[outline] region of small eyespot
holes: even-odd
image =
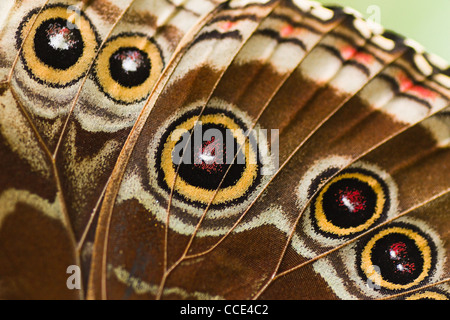
[[[325,185],[314,199],[311,206],[311,217],[313,224],[320,232],[332,237],[345,237],[352,236],[367,230],[383,217],[385,217],[390,205],[387,187],[383,180],[374,173],[360,169],[351,169],[341,173],[332,179]]]
[[[161,51],[157,44],[151,39],[142,34],[125,33],[115,37],[109,40],[101,51],[95,65],[94,72],[94,78],[100,89],[104,92],[107,97],[120,104],[130,104],[142,102],[149,96],[164,67],[163,59]]]
[[[33,10],[23,21],[17,34],[17,46],[19,47],[23,44],[23,49],[21,55],[21,60],[30,77],[39,82],[57,88],[62,88],[73,84],[85,76],[97,52],[99,41],[98,36],[92,24],[84,13],[80,13],[79,19],[71,20],[73,14],[67,6],[59,5],[47,6],[39,15],[39,10]]]
[[[359,161],[348,167],[348,158],[333,156],[319,160],[308,170],[300,181],[296,190],[297,196],[297,207],[304,212],[302,219],[297,228],[297,232],[301,234],[302,241],[298,248],[302,255],[312,258],[331,247],[336,247],[382,223],[396,215],[398,206],[398,190],[395,182],[389,174],[376,165]]]
[[[436,248],[431,238],[419,229],[411,225],[405,224],[394,224],[390,226],[383,228],[367,239],[363,241],[359,249],[358,265],[361,276],[379,285],[386,290],[396,291],[409,289],[419,285],[427,281],[433,273],[436,262]]]
[[[437,282],[444,277],[445,271],[443,262],[445,255],[444,244],[439,234],[424,221],[408,216],[404,216],[377,227],[353,242],[349,243],[327,257],[318,261],[314,268],[324,279],[333,291],[341,298],[357,298],[364,299],[397,297],[401,299],[408,297],[414,290],[423,288],[422,293],[427,285]],[[444,284],[438,288],[431,288],[425,289],[442,293],[449,292]]]

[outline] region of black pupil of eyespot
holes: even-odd
[[[76,64],[77,62],[83,54],[84,44],[80,31],[66,20],[61,18],[57,18],[44,21],[38,28],[34,40],[35,53],[40,60],[45,64],[53,68],[60,70],[66,70]]]
[[[373,189],[368,184],[357,179],[342,179],[330,185],[330,186],[323,196],[323,212],[327,218],[333,225],[344,228],[356,227],[366,222],[374,215],[376,207],[377,196]]]
[[[221,133],[216,136],[212,134],[208,141],[203,141],[201,144],[191,141],[190,150],[190,154],[185,152],[184,157],[179,169],[179,176],[183,179],[190,185],[209,190],[214,190],[218,187],[224,176],[226,176],[221,185],[222,189],[235,185],[242,176],[246,166],[244,157],[240,146],[233,136],[232,132],[219,125],[213,125],[203,124],[202,129],[203,133],[211,129],[216,130]],[[239,149],[239,153],[234,162],[234,159]],[[226,141],[233,141],[230,144]]]
[[[423,257],[420,250],[414,240],[402,234],[394,233],[386,236],[378,240],[375,244],[372,250],[372,261],[374,265],[379,267],[381,275],[385,280],[395,284],[404,285],[413,281],[419,276],[422,271],[424,263]]]
[[[141,85],[149,78],[151,71],[151,62],[147,54],[141,50],[133,47],[127,47],[118,49],[110,58],[110,72],[113,79],[121,85],[128,88],[132,88]]]

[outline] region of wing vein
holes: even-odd
[[[174,193],[175,186],[179,175],[180,165],[178,165],[175,174],[173,184],[172,183],[169,199],[166,216],[167,216],[165,227],[164,246],[164,262],[163,264],[165,272],[161,281],[157,296],[157,300],[161,299],[166,281],[171,272],[183,261],[187,253],[192,242],[192,238],[190,239],[185,251],[179,259],[168,269],[167,263],[168,255],[168,238],[170,219],[170,211]],[[217,86],[220,82],[224,75],[226,71],[226,69],[221,72],[221,73],[214,84],[212,89],[206,100],[205,104],[202,108],[198,116],[197,121],[200,120],[209,102],[212,97]],[[242,49],[246,42],[250,37],[250,36],[241,43],[239,48],[234,55],[230,60],[230,64],[232,63],[239,53],[240,49]],[[266,13],[265,17],[268,16],[280,3],[277,1],[275,5],[272,5],[271,10]],[[197,223],[194,233],[195,234],[198,232],[200,225],[204,218],[203,214],[198,225]],[[253,33],[263,21],[264,17],[262,17],[258,24],[254,28]],[[189,138],[187,144],[191,140],[194,129],[193,127],[190,132]],[[182,157],[183,158],[186,150],[183,150]]]
[[[166,88],[168,80],[175,70],[177,65],[183,54],[188,47],[189,41],[200,31],[202,26],[219,10],[220,6],[216,6],[213,10],[204,16],[183,38],[169,61],[168,66],[158,80],[146,102],[122,149],[115,167],[111,175],[110,180],[107,186],[105,197],[100,214],[99,224],[103,242],[101,246],[101,252],[97,253],[101,255],[99,271],[100,271],[100,294],[102,299],[106,299],[106,284],[107,254],[108,240],[114,205],[116,199],[119,191],[118,187],[123,178],[126,168],[141,132],[155,104],[157,98],[162,91]],[[96,293],[91,284],[89,296],[95,297]],[[95,267],[92,269],[93,273],[91,279],[94,279],[98,272]],[[97,232],[97,238],[101,238]]]
[[[274,174],[272,178],[268,181],[266,185],[257,196],[252,203],[250,203],[246,210],[237,221],[230,229],[225,236],[220,239],[216,244],[209,249],[201,253],[190,256],[189,255],[189,259],[197,258],[205,255],[211,252],[216,248],[226,239],[239,224],[251,208],[258,200],[269,186],[286,166],[287,166],[292,159],[300,150],[304,145],[325,123],[349,101],[353,97],[349,97],[343,101],[326,117],[302,140],[286,159],[284,162]],[[384,70],[387,66],[374,74],[372,78],[374,78]],[[316,46],[320,44],[320,40],[316,45]],[[355,95],[358,95],[359,90]],[[399,58],[398,56],[394,61]],[[325,37],[328,34],[324,34]],[[313,99],[314,97],[309,98]],[[338,27],[339,25],[335,26]]]
[[[415,125],[437,113],[440,110],[436,110],[436,111],[429,115],[425,118],[409,126],[407,126],[394,134],[386,138],[382,141],[376,144],[358,156],[354,158],[351,162],[339,170],[330,177],[326,179],[325,183],[335,177],[344,170],[349,167],[356,162],[361,159],[372,151],[378,148],[386,143],[390,140],[404,132]],[[319,191],[318,189],[313,195],[311,195],[298,216],[292,227],[281,257],[277,267],[271,279],[268,283],[272,282],[278,271],[285,254],[291,242],[295,232],[295,230],[303,214],[311,202],[314,197]],[[266,284],[262,290],[255,295],[255,300],[263,293],[268,286]]]
[[[82,92],[85,84],[86,84],[87,80],[91,74],[93,68],[100,53],[106,43],[112,34],[112,33],[128,11],[136,0],[131,0],[114,23],[103,41],[99,47],[87,71],[85,76],[84,76],[75,96],[73,100],[68,114],[62,130],[60,135],[55,149],[52,156],[55,161],[61,146],[62,141],[65,133],[69,124],[71,116],[78,102]]]

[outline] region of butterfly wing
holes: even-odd
[[[448,164],[450,79],[448,65],[413,42],[362,20],[361,15],[347,8],[326,8],[306,0],[267,1],[263,0],[192,0],[180,2],[155,0],[79,1],[44,0],[15,2],[2,0],[0,44],[0,164],[0,208],[0,298],[83,299],[85,290],[69,290],[70,267],[81,266],[87,297],[94,299],[449,299],[448,236],[449,178]]]
[[[99,1],[48,1],[17,1],[12,6],[1,33],[0,55],[2,61],[0,66],[2,117],[2,168],[9,168],[2,171],[2,247],[6,247],[2,254],[2,297],[54,298],[81,297],[80,291],[69,291],[66,284],[68,266],[83,266],[87,280],[93,238],[95,234],[96,213],[100,205],[104,189],[119,153],[142,108],[185,33],[220,3],[213,1],[186,1],[180,4],[163,1],[124,0],[111,2]]]
[[[94,255],[91,298],[198,298],[202,299],[297,298],[386,298],[441,281],[448,276],[443,266],[447,250],[443,241],[447,236],[432,218],[416,219],[416,215],[432,207],[448,193],[449,172],[445,172],[448,124],[444,119],[449,101],[447,67],[433,62],[416,44],[363,21],[360,16],[346,9],[328,9],[303,1],[282,1],[274,6],[249,4],[232,15],[227,9],[200,31],[150,103],[132,134],[117,165],[102,208]],[[349,257],[360,256],[364,252],[367,266],[376,258],[384,276],[387,263],[395,264],[394,279],[403,277],[402,286],[376,277],[371,270],[353,271],[362,260],[348,261]],[[226,128],[233,132],[223,153],[243,162],[227,166],[207,162],[223,141],[215,136],[226,136]],[[235,45],[227,44],[224,51],[216,42],[201,48],[201,41],[214,34],[224,40],[229,29],[242,36]],[[245,34],[235,15],[248,18],[247,10],[265,8],[272,6]],[[393,261],[387,262],[382,257],[370,256],[371,235],[383,245],[392,245]],[[278,141],[248,130],[279,129]],[[379,291],[364,292],[364,280],[381,286]],[[266,151],[278,149],[279,157],[271,160]],[[431,258],[426,263],[421,250],[426,247]],[[174,156],[190,160],[189,164],[174,162]],[[426,175],[430,184],[425,187],[420,180]],[[182,141],[188,146],[184,150],[176,149]],[[344,286],[350,276],[355,285]],[[202,143],[194,144],[199,136]]]
[[[141,168],[141,173],[119,172],[131,179],[159,179],[155,176],[147,177],[147,161],[159,161],[158,158],[149,160],[146,156],[134,156],[136,152],[153,156],[164,152],[162,156],[171,158],[171,149],[147,151],[150,146],[148,142],[151,137],[162,134],[160,125],[167,122],[168,118],[179,117],[180,130],[191,131],[202,113],[204,103],[208,101],[211,94],[233,58],[264,17],[272,11],[274,6],[271,2],[265,5],[253,5],[247,6],[237,1],[228,5],[209,21],[194,37],[187,50],[165,82],[160,82],[162,88],[156,101],[150,101],[151,108],[144,110],[141,117],[142,122],[138,123],[122,153],[124,161],[138,160],[140,164],[130,165],[135,168]],[[141,281],[155,285],[164,272],[164,268],[174,260],[189,240],[188,236],[182,238],[171,253],[162,249],[165,245],[165,238],[171,238],[178,235],[160,226],[164,224],[144,214],[138,214],[134,223],[128,225],[128,216],[103,214],[100,219],[95,249],[98,259],[94,260],[92,279],[92,297],[100,297],[105,294],[103,286],[107,274],[114,274],[115,267],[129,264],[137,273],[143,273]],[[164,205],[170,203],[169,197],[154,199],[156,192],[141,190],[145,193],[138,192],[149,199],[147,205],[158,205],[157,209],[164,214],[165,210]],[[135,292],[131,291],[119,281],[114,281],[113,297],[136,297]],[[146,209],[131,199],[118,208],[121,212],[145,212]],[[102,260],[103,241],[107,250],[111,246],[120,251],[121,255],[108,255],[105,264]],[[229,125],[237,128],[232,119],[220,117],[219,121],[225,126]],[[144,291],[145,297],[156,297],[158,294],[157,290]],[[109,204],[116,195],[105,197],[105,204]],[[154,243],[146,241],[148,233],[153,234]],[[118,181],[114,181],[109,185],[114,189],[119,186]],[[131,233],[136,235],[135,239],[124,236]],[[112,217],[118,217],[119,221],[109,222]],[[209,121],[214,121],[215,116],[211,113]],[[163,197],[168,187],[163,185],[164,189]],[[167,172],[174,177],[174,171]],[[172,177],[167,177],[165,181],[170,181]],[[143,252],[153,252],[150,254],[140,254]],[[118,166],[119,171],[126,168]],[[194,220],[200,218],[193,215]]]

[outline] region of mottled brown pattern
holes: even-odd
[[[151,209],[134,201],[118,201],[115,197],[124,193],[113,187],[107,192],[107,202],[101,213],[103,217],[98,239],[108,239],[107,243],[101,242],[94,256],[103,257],[103,244],[108,248],[107,261],[116,266],[124,262],[128,275],[121,279],[110,273],[101,280],[101,268],[107,268],[98,260],[92,284],[95,289],[90,293],[110,297],[122,297],[178,299],[186,297],[185,293],[204,292],[214,297],[235,298],[336,299],[344,296],[326,279],[312,269],[311,259],[298,253],[296,243],[290,243],[293,229],[300,221],[305,208],[298,203],[297,188],[300,180],[320,161],[335,155],[345,159],[342,163],[330,161],[327,168],[337,170],[328,176],[301,201],[307,202],[333,174],[359,161],[377,162],[372,153],[364,157],[372,149],[390,157],[389,147],[396,149],[398,162],[410,163],[410,154],[419,153],[426,156],[421,160],[422,167],[409,166],[404,186],[433,171],[448,160],[440,151],[432,152],[434,143],[423,129],[406,131],[412,125],[398,120],[394,115],[378,110],[360,96],[360,91],[372,78],[383,79],[380,75],[390,63],[399,60],[405,69],[414,69],[409,55],[402,56],[407,48],[399,44],[391,53],[381,52],[354,30],[352,17],[348,17],[343,26],[337,26],[335,32],[342,35],[322,38],[329,47],[331,39],[343,40],[354,46],[361,46],[361,54],[375,53],[373,60],[383,64],[363,70],[368,79],[352,92],[341,91],[339,86],[318,82],[308,76],[311,66],[301,65],[286,74],[277,76],[270,65],[256,62],[239,64],[239,52],[216,86],[212,87],[218,76],[206,66],[195,68],[179,79],[169,79],[170,85],[164,88],[139,127],[139,137],[134,137],[131,157],[121,158],[128,167],[119,169],[114,175],[114,184],[129,180],[137,172],[145,192],[152,193],[144,171],[147,146],[157,131],[158,125],[180,108],[205,97],[218,98],[231,102],[250,115],[262,128],[279,128],[282,168],[255,201],[242,211],[237,227],[250,228],[232,230],[224,236],[196,236],[188,253],[189,258],[178,261],[190,239],[188,235],[181,235],[174,225],[165,234],[164,227],[159,221],[146,233],[157,234],[152,237],[158,249],[152,248],[153,258],[160,262],[154,273],[144,272],[150,257],[135,257],[137,250],[148,245],[145,241],[122,242],[121,235],[127,232],[124,227],[136,228],[135,216],[129,217],[130,212],[146,212],[153,217],[164,220],[158,210],[165,211],[169,201],[163,200]],[[254,228],[250,227],[265,212],[272,212],[284,220],[278,225],[262,224]],[[404,153],[393,145],[414,139],[410,136],[418,135],[424,139],[424,145],[415,145]],[[151,287],[147,293],[139,293],[140,289],[131,285],[128,292],[123,286],[128,280],[130,284],[138,278]],[[424,200],[445,191],[448,185],[444,182],[423,196]],[[172,205],[169,210],[172,216],[183,217],[183,211]],[[176,269],[163,276],[163,268],[174,264]],[[128,247],[133,249],[122,257],[114,253]],[[309,243],[320,253],[332,249]],[[272,284],[270,278],[281,272],[288,272]],[[392,171],[393,178],[401,185],[402,178]],[[292,279],[298,280],[293,289],[287,290]],[[399,210],[403,210],[407,202],[400,200]],[[346,65],[346,58],[340,53],[337,57]],[[424,78],[413,73],[412,77],[419,82]],[[358,290],[356,286],[349,285],[349,292]],[[303,262],[306,267],[292,271]],[[195,226],[198,220],[186,219]],[[199,231],[209,231],[201,224]],[[346,270],[338,270],[339,275],[345,274]],[[355,292],[358,298],[368,297]],[[394,97],[402,94],[393,90]],[[444,90],[442,97],[447,100],[447,94]],[[167,290],[154,293],[158,288]],[[440,105],[434,99],[431,104]],[[215,106],[211,102],[206,108]],[[414,176],[413,171],[422,172]],[[398,136],[399,142],[393,139]],[[168,251],[164,253],[164,245]]]
[[[150,12],[145,11],[145,12],[138,11],[131,9],[127,15],[125,16],[123,21],[127,23],[141,25],[149,25],[155,28],[157,25],[157,17],[156,17]]]
[[[94,133],[84,129],[80,126],[76,116],[79,98],[84,95],[89,96],[89,90],[95,89],[81,81],[62,94],[54,97],[49,94],[53,89],[48,90],[45,83],[37,84],[22,70],[23,66],[20,60],[13,73],[12,83],[1,84],[1,97],[0,104],[9,117],[17,117],[18,134],[16,140],[23,144],[12,145],[1,137],[0,145],[2,168],[8,168],[0,176],[2,195],[11,197],[17,189],[22,198],[29,196],[29,201],[38,207],[52,205],[55,211],[49,212],[36,212],[31,209],[19,210],[21,219],[26,219],[29,211],[33,216],[20,229],[17,214],[0,212],[3,226],[11,224],[10,232],[19,229],[26,233],[29,226],[35,226],[41,215],[42,227],[29,234],[41,239],[41,247],[34,248],[36,255],[19,254],[24,259],[28,256],[29,262],[20,261],[20,265],[33,265],[33,259],[42,255],[41,251],[47,251],[48,255],[46,262],[50,266],[38,284],[47,283],[47,288],[41,290],[25,288],[24,292],[14,291],[14,280],[9,280],[0,293],[1,297],[21,297],[38,298],[40,290],[42,298],[56,299],[60,290],[60,298],[71,297],[84,297],[84,291],[69,291],[65,289],[66,270],[69,265],[79,265],[80,258],[75,250],[76,241],[84,240],[79,245],[87,245],[79,248],[83,255],[83,277],[86,284],[89,267],[89,248],[94,240],[96,221],[95,217],[96,209],[101,203],[102,191],[114,166],[116,158],[131,129],[131,125],[113,133]],[[128,18],[127,13],[109,1],[93,0],[84,2],[84,9],[88,12],[98,14],[103,20],[93,21],[93,26],[103,30],[110,28],[110,32],[101,34],[100,38],[113,35],[115,27],[122,23],[119,19],[123,13]],[[170,52],[165,52],[165,57],[170,58],[182,36],[192,26],[184,24],[184,30],[169,26],[161,26],[161,37],[167,37],[167,41],[171,44]],[[99,150],[109,141],[114,141],[114,149],[95,162],[95,157]],[[152,15],[148,12],[141,14],[131,6],[131,13],[144,18],[137,23],[150,26],[155,19],[147,19]],[[60,268],[64,265],[62,273],[50,282],[45,275],[55,273],[54,268]],[[44,246],[51,247],[51,242],[60,242],[60,247],[65,246],[65,254],[57,252],[59,246],[46,250]],[[21,252],[28,240],[17,241],[17,248],[12,247],[12,251]],[[42,117],[34,107],[43,108],[44,112],[55,112],[55,115]],[[32,271],[24,268],[23,282],[32,281],[25,277],[33,277]],[[51,222],[56,226],[46,227],[48,217],[43,214],[53,215]],[[94,99],[91,106],[84,104],[82,108],[96,108],[95,103],[103,103]],[[13,140],[12,126],[7,131],[9,141]],[[48,230],[47,239],[36,233]],[[2,231],[3,239],[16,239]],[[4,119],[1,125],[10,125],[13,121]],[[15,10],[22,10],[21,3],[16,3]],[[6,266],[10,266],[2,261],[7,258],[2,256],[1,261]],[[19,139],[28,139],[32,136],[33,142]],[[39,152],[33,161],[33,152]],[[11,99],[16,99],[15,104],[11,105]],[[70,255],[71,260],[66,259],[64,255]],[[30,142],[35,149],[29,148]],[[0,278],[5,274],[2,269]],[[29,155],[23,158],[25,151]],[[21,99],[26,95],[27,101]]]
[[[113,2],[106,0],[86,0],[85,3],[85,8],[89,7],[89,8],[93,10],[102,17],[102,18],[111,23],[114,23],[118,17],[122,14],[122,10],[119,7],[115,6]]]
[[[64,139],[61,151],[56,160],[66,200],[68,204],[68,213],[71,219],[77,239],[81,238],[87,227],[94,209],[102,196],[103,189],[115,164],[115,160],[120,152],[120,148],[116,147],[108,152],[102,150],[109,144],[116,146],[121,146],[125,141],[129,133],[130,129],[125,129],[113,134],[103,133],[94,133],[83,130],[78,123],[73,122],[69,130],[68,137]],[[80,186],[80,176],[77,177],[77,172],[85,174],[88,179],[83,181]],[[101,162],[99,162],[97,156],[101,156]]]
[[[27,32],[15,33],[28,22],[20,22],[33,8],[38,13],[43,0],[36,4],[24,0],[16,1],[5,29],[0,32],[0,66],[3,78],[0,87],[0,299],[372,299],[397,298],[409,294],[406,289],[384,287],[378,291],[365,285],[369,276],[360,271],[373,261],[363,257],[362,248],[380,230],[399,225],[421,231],[431,247],[429,273],[413,290],[442,281],[439,290],[448,291],[450,243],[449,212],[450,202],[450,123],[448,117],[450,89],[445,87],[446,72],[401,37],[373,29],[352,14],[336,8],[298,6],[303,0],[252,2],[233,2],[197,0],[179,5],[163,0],[128,1],[84,0],[80,1],[99,37],[84,45],[92,50],[87,63],[93,67],[81,74],[39,73],[43,76],[75,77],[67,86],[58,87],[63,81],[37,79],[32,67],[40,61],[34,44],[21,51],[13,70],[7,70],[13,63],[4,35],[10,38],[11,48],[20,48]],[[171,149],[170,130],[197,118],[222,128],[235,122],[239,128],[279,129],[279,168],[265,176],[261,173],[271,164],[246,165],[241,173],[231,171],[211,177],[213,187],[200,185],[211,176],[208,168],[191,175],[200,181],[192,181],[176,171],[181,167],[170,162]],[[373,212],[380,211],[380,217],[360,231],[342,235],[338,226],[324,228],[330,213],[316,205],[335,178],[349,172],[371,175],[366,185],[375,195]],[[142,67],[142,52],[126,52],[113,58],[104,43],[138,33],[133,39],[152,41],[158,58],[149,64],[156,81],[136,94],[143,101],[124,100],[131,95],[111,94],[126,91],[129,74]],[[360,192],[351,185],[334,192],[328,204],[343,206],[353,218],[372,199],[354,200],[345,193]],[[66,284],[69,265],[81,266],[83,290],[68,290]],[[256,153],[272,146],[270,142],[260,140]],[[109,75],[111,79],[101,83],[99,75]],[[152,9],[160,10],[166,19],[161,19]],[[224,181],[232,186],[224,193]],[[243,175],[247,179],[235,189]],[[114,68],[108,59],[116,59]],[[224,194],[225,200],[214,202]]]
[[[300,269],[288,274],[284,277],[277,279],[263,297],[269,298],[278,293],[281,288],[289,286],[293,288],[291,297],[295,299],[335,299],[336,297],[331,293],[325,295],[321,292],[323,286],[312,287],[303,285],[302,279],[306,278],[313,283],[319,281],[323,281],[321,276],[317,272],[313,271],[313,266],[318,263],[311,263]],[[441,239],[445,239],[443,245],[444,256],[449,254],[448,231],[448,212],[449,200],[448,194],[447,195],[415,210],[408,214],[405,218],[414,219],[432,226],[438,233]],[[355,295],[360,299],[370,299],[371,297],[361,292],[357,287],[354,280],[349,272],[347,268],[342,268],[343,262],[343,258],[339,251],[328,254],[326,258],[330,263],[329,267],[340,276],[342,280],[349,287],[348,291]],[[446,265],[441,276],[443,279],[448,278],[449,274],[448,264]],[[397,220],[404,221],[404,217]],[[328,283],[335,281],[330,279]]]
[[[8,85],[5,83],[6,84],[2,84],[4,83],[0,84],[0,96],[3,96],[4,94],[8,89]]]

